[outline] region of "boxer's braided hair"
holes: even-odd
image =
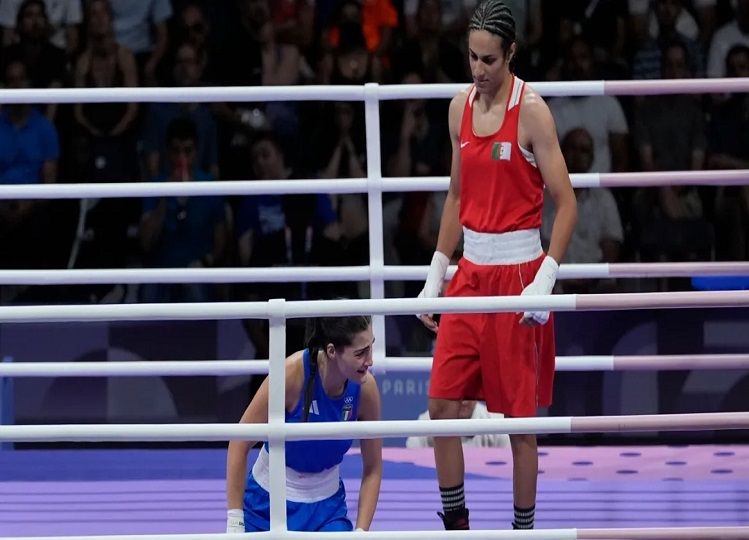
[[[476,8],[469,22],[468,31],[480,30],[484,30],[500,38],[504,52],[509,52],[510,45],[515,42],[516,36],[516,27],[514,18],[510,9],[503,0],[484,0]]]
[[[306,347],[309,353],[309,377],[305,382],[302,421],[306,422],[308,418],[313,396],[313,391],[318,369],[317,357],[320,350],[325,351],[328,344],[332,344],[337,350],[350,345],[355,335],[366,330],[371,324],[371,316],[352,316],[350,317],[326,317],[307,320],[307,332]]]

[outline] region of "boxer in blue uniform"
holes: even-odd
[[[380,396],[376,382],[371,373],[373,336],[370,317],[338,317],[315,319],[308,327],[307,348],[288,357],[286,361],[286,422],[328,422],[371,421],[381,419]],[[339,467],[353,440],[310,440],[286,442],[287,508],[288,531],[333,532],[355,530],[348,516],[345,489],[339,473]],[[269,499],[270,480],[267,442],[262,447],[251,471],[247,473],[247,456],[253,441],[230,441],[227,458],[227,533],[268,531],[270,514]],[[380,439],[363,439],[360,444],[363,469],[356,523],[356,530],[369,530],[378,500],[382,475],[382,444]],[[268,383],[266,379],[241,418],[242,423],[268,423]]]

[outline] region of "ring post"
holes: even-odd
[[[385,299],[383,213],[383,188],[381,164],[380,118],[379,109],[380,104],[379,87],[378,83],[367,83],[364,90],[366,146],[367,156],[367,178],[369,243],[370,261],[369,265],[370,273],[370,299]],[[373,350],[374,365],[372,370],[376,373],[385,373],[386,346],[385,315],[378,315],[373,317],[373,331],[375,339]]]
[[[269,401],[268,405],[269,451],[270,499],[270,531],[282,535],[287,532],[286,495],[285,439],[285,380],[286,334],[285,299],[271,299],[268,303],[268,309],[270,333],[269,340]]]

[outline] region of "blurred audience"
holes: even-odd
[[[17,23],[15,27],[17,39],[11,44],[0,49],[0,69],[7,63],[16,58],[22,59],[27,67],[32,88],[59,88],[68,82],[68,62],[64,49],[53,43],[48,37],[52,27],[47,12],[47,5],[41,0],[25,0],[17,6]],[[44,110],[47,117],[54,123],[58,107],[56,104],[47,104]],[[0,11],[4,4],[0,1]]]
[[[144,262],[150,267],[178,268],[182,267],[207,268],[222,264],[227,237],[226,228],[226,214],[223,197],[217,196],[199,197],[148,197],[143,202],[143,213],[140,225],[140,240],[144,255]],[[170,169],[168,173],[157,177],[155,181],[186,182],[215,180],[210,174],[200,168],[197,158],[199,144],[198,131],[194,123],[187,119],[180,118],[172,122],[167,129],[166,138],[170,160]],[[147,303],[160,302],[197,302],[214,300],[211,284],[143,284],[140,290],[140,300]]]
[[[136,62],[132,51],[118,42],[115,37],[112,8],[108,0],[88,0],[86,6],[86,47],[77,61],[75,72],[75,85],[80,88],[100,88],[137,87],[139,82]],[[131,103],[78,103],[74,105],[74,113],[77,126],[90,138],[97,157],[97,167],[119,172],[122,181],[133,180],[136,173],[134,166],[135,147],[134,128],[139,109],[138,104]]]
[[[707,129],[708,159],[708,167],[716,170],[745,169],[749,168],[749,94],[741,92],[732,94],[725,102],[718,105],[714,111]],[[749,261],[749,185],[741,186],[721,186],[717,189],[715,205],[716,227],[716,255],[719,260],[740,261]],[[726,54],[725,69],[728,77],[749,77],[749,47],[742,45],[736,45]]]
[[[624,239],[622,225],[615,199],[610,190],[603,188],[576,188],[575,192],[578,200],[578,225],[572,237],[568,250],[562,263],[582,264],[613,263],[620,262],[622,244]],[[583,174],[589,172],[594,160],[594,145],[592,137],[585,129],[577,128],[569,132],[562,141],[562,150],[570,174]],[[570,279],[558,281],[556,291],[562,293],[613,292],[613,280]],[[547,250],[551,239],[552,225],[556,212],[551,198],[547,196],[544,200],[542,229],[541,233],[543,245]]]
[[[636,231],[641,259],[647,261],[679,261],[711,258],[712,228],[705,217],[703,195],[696,186],[662,186],[657,188],[642,188],[637,191],[633,205],[638,216]],[[704,115],[696,95],[675,95],[646,96],[637,114],[634,136],[642,169],[647,172],[700,170],[704,167],[706,146]],[[684,41],[677,40],[663,46],[660,76],[664,79],[687,79],[693,76],[689,49]],[[661,280],[661,288],[667,288],[665,280]]]
[[[136,88],[148,86],[191,88],[317,85],[470,83],[465,34],[469,16],[480,0],[31,0],[0,0],[0,70],[5,88]],[[258,100],[249,91],[242,101],[199,103],[187,98],[174,103],[103,103],[4,105],[0,111],[0,182],[7,184],[53,182],[146,182],[365,178],[374,170],[391,177],[448,176],[451,151],[447,130],[447,99],[383,101],[380,105],[380,163],[372,163],[363,102]],[[0,202],[1,266],[28,268],[82,268],[226,266],[353,266],[369,264],[370,215],[371,207],[365,194],[288,195]],[[530,82],[709,77],[749,77],[749,0],[506,0],[517,20],[516,73]],[[749,92],[731,94],[630,96],[560,96],[548,98],[568,168],[572,174],[749,168]],[[666,186],[643,189],[578,188],[581,220],[564,263],[682,260],[746,260],[749,253],[749,187]],[[122,287],[117,284],[71,288],[57,293],[3,288],[1,302],[52,302],[66,299],[89,302],[239,300],[277,296],[292,298],[368,297],[367,282]],[[383,238],[386,264],[427,265],[434,246],[445,192],[401,192],[383,193]],[[397,324],[404,348],[427,353],[431,340],[412,316]],[[589,292],[621,288],[625,282],[560,280],[559,291]],[[684,280],[626,281],[626,287],[670,290],[690,287]],[[267,326],[245,325],[258,357],[267,357]],[[387,282],[387,295],[416,296],[416,281]],[[542,237],[549,242],[553,205],[545,201]]]
[[[56,183],[60,156],[59,141],[55,128],[46,117],[30,104],[7,104],[0,111],[0,185]],[[55,216],[50,214],[48,200],[0,200],[0,268],[15,269],[31,268],[42,269],[56,267],[55,257],[60,255]],[[2,78],[4,87],[10,89],[26,89],[31,87],[30,73],[27,66],[21,58],[5,62]],[[3,301],[8,302],[20,291],[7,287],[2,291]]]
[[[82,0],[42,0],[42,9],[46,23],[43,34],[52,45],[64,51],[71,59],[78,53],[80,45],[80,26],[83,20]],[[0,5],[0,27],[2,27],[2,46],[9,46],[21,39],[21,26],[29,23],[22,20],[29,15],[22,14],[29,6],[38,3],[25,0],[1,0]]]

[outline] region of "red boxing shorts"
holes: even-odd
[[[551,406],[555,364],[554,319],[552,314],[544,326],[524,326],[519,323],[522,313],[511,312],[482,314],[443,314],[440,319],[429,389],[429,397],[433,399],[458,400],[468,399],[485,401],[488,411],[514,417],[534,417],[539,407]],[[446,291],[447,297],[494,296],[520,295],[525,286],[532,283],[544,257],[523,264],[478,265],[461,258],[457,270]]]

